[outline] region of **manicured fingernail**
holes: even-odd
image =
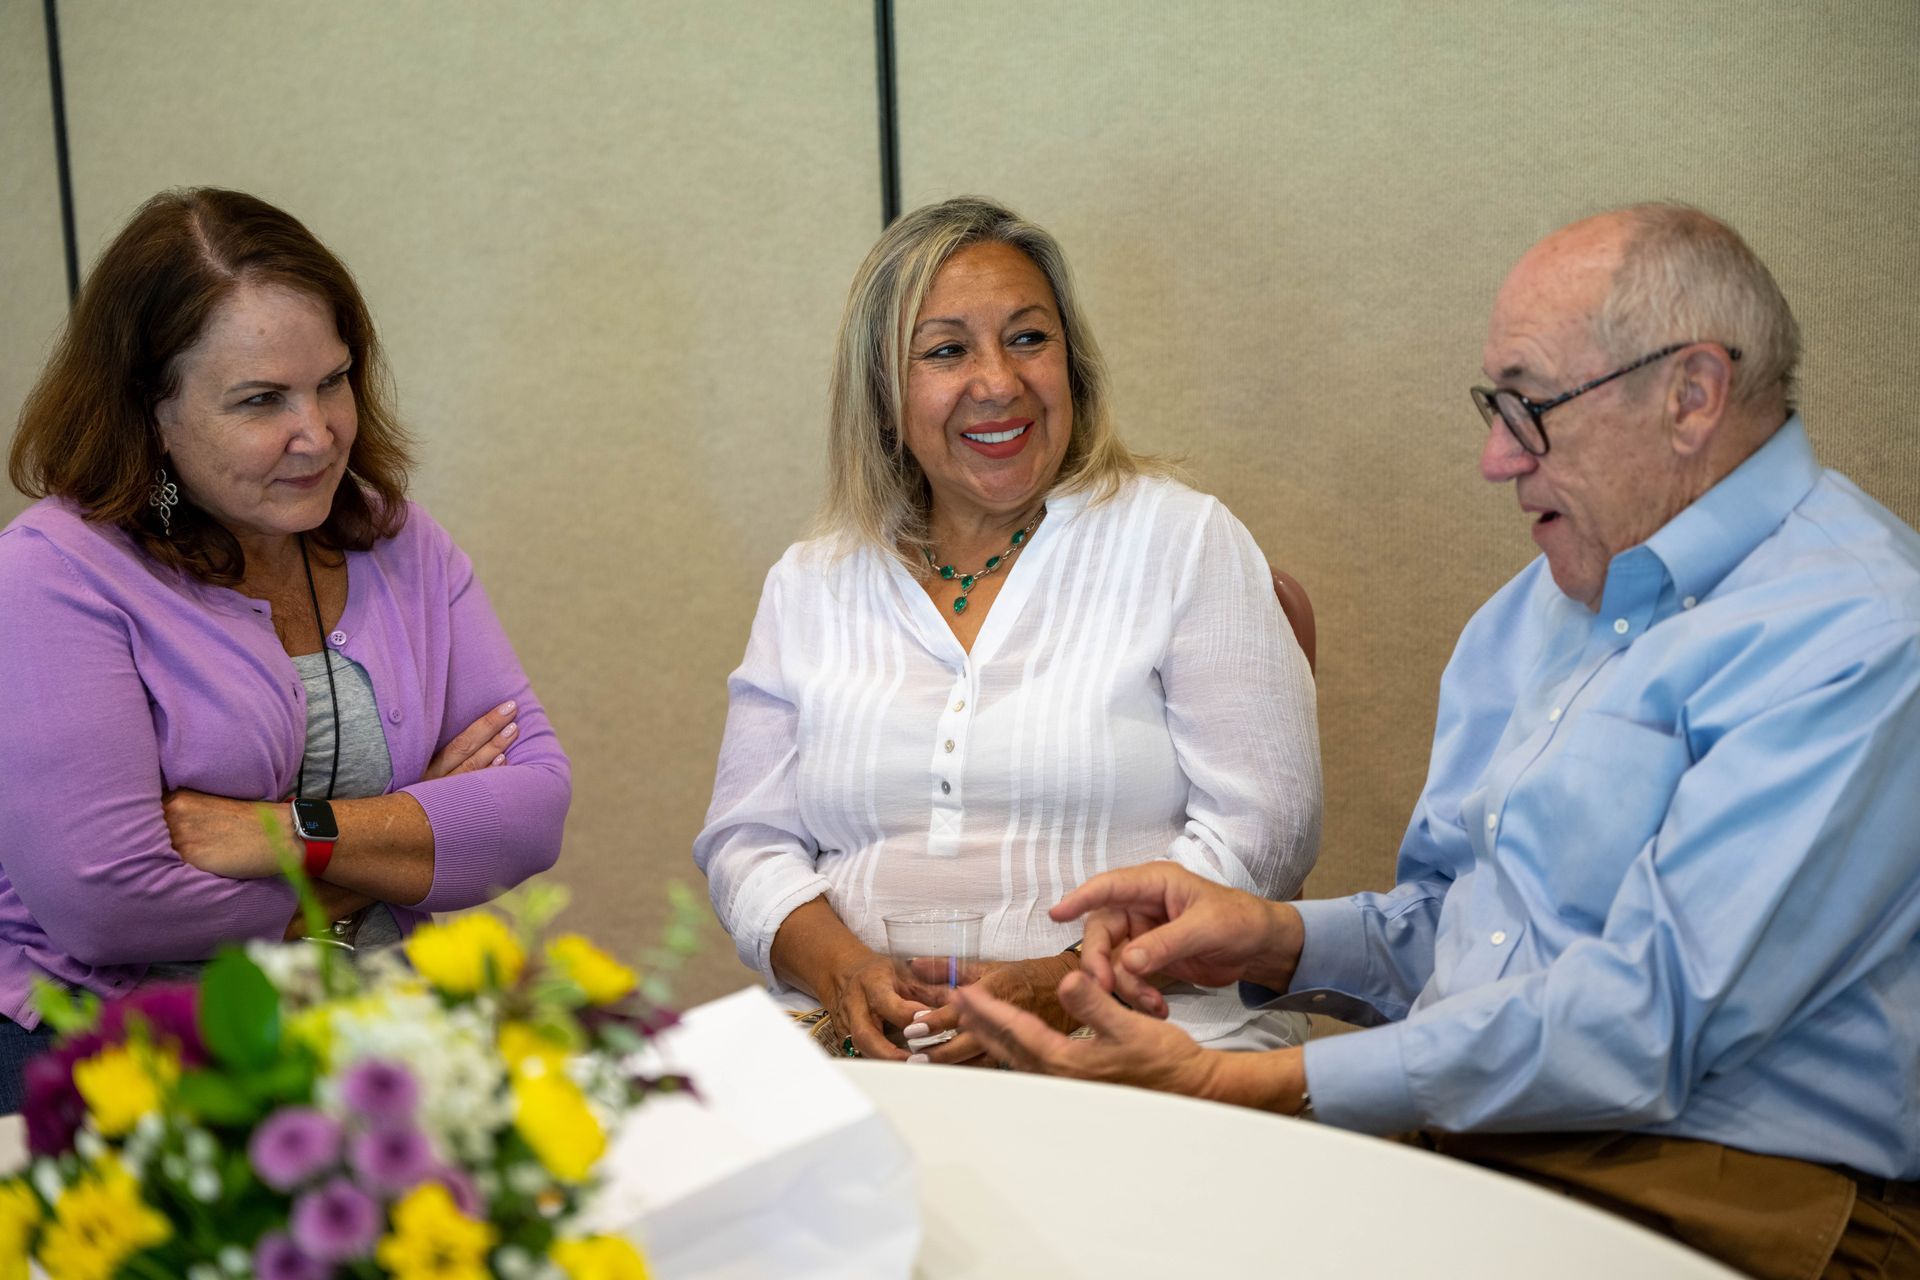
[[[916,1053],[910,1055],[906,1061],[911,1064],[925,1064],[930,1062],[930,1056],[924,1053]]]
[[[489,763],[488,767],[497,767],[506,764],[506,756],[503,754],[497,756]]]
[[[932,1011],[927,1009],[922,1009],[915,1012],[913,1016],[916,1022],[922,1022],[931,1016]]]
[[[928,1033],[928,1028],[924,1022],[915,1022],[904,1028],[904,1037],[910,1040],[925,1037]]]
[[[517,735],[519,728],[517,721],[506,725],[500,732],[500,737],[505,738],[511,738]]]
[[[1143,950],[1136,948],[1131,948],[1126,952],[1125,961],[1128,967],[1137,972],[1143,970],[1147,963],[1147,958]]]
[[[515,700],[508,700],[495,709],[497,714],[508,714],[512,712],[516,709],[517,703]]]

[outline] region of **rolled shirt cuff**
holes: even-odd
[[[1289,991],[1282,993],[1253,982],[1239,983],[1240,1000],[1249,1007],[1314,1013],[1369,1027],[1385,1020],[1379,1010],[1366,998],[1353,993],[1366,990],[1365,960],[1368,943],[1360,911],[1347,899],[1305,900],[1294,904],[1304,923],[1303,949]]]
[[[1363,1031],[1312,1039],[1304,1047],[1304,1069],[1316,1120],[1350,1130],[1383,1136],[1417,1129],[1424,1123],[1412,1093],[1403,1049],[1404,1023],[1392,1023]]]

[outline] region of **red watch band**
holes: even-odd
[[[335,847],[335,841],[305,840],[304,872],[309,879],[319,878],[325,871],[329,863]]]
[[[294,797],[290,801],[294,835],[304,846],[303,868],[308,879],[317,879],[325,872],[331,860],[339,834],[337,823],[327,801]],[[304,806],[312,811],[305,819],[301,814]]]

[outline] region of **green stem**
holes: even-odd
[[[146,1280],[177,1280],[176,1276],[143,1251],[123,1261],[119,1270],[122,1275],[129,1278],[140,1277]]]
[[[330,924],[304,870],[303,861],[285,835],[274,807],[263,804],[257,807],[262,828],[281,868],[282,874],[296,891],[308,937],[326,938]],[[319,971],[323,990],[330,995],[343,994],[343,986],[338,974],[334,946],[319,946]]]

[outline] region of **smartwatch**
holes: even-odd
[[[305,843],[304,870],[309,879],[323,875],[340,834],[331,806],[326,800],[296,798],[291,801],[292,818],[298,837]]]

